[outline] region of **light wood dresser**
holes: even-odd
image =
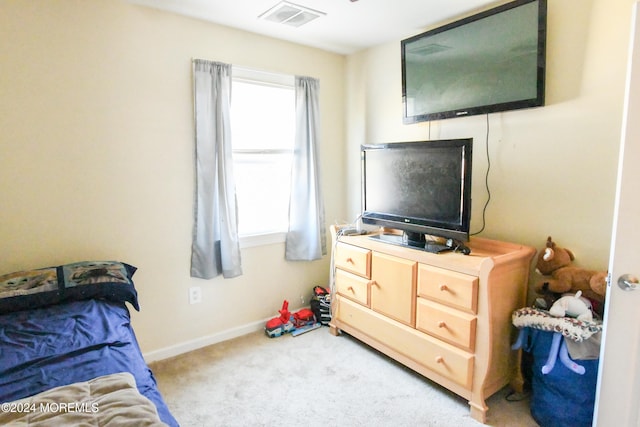
[[[336,335],[342,330],[468,400],[473,418],[485,424],[487,409],[485,399],[511,382],[514,388],[521,391],[522,381],[518,374],[519,353],[510,349],[516,333],[511,322],[512,311],[526,304],[527,281],[535,248],[474,237],[468,244],[472,251],[470,256],[452,252],[436,254],[387,243],[367,236],[337,236],[335,226],[332,231],[334,241],[335,293],[332,303],[331,332]]]

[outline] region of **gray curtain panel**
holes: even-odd
[[[292,171],[289,217],[289,229],[286,237],[285,258],[289,260],[304,260],[308,261],[319,259],[327,253],[326,244],[326,231],[324,205],[320,182],[320,176],[318,150],[320,121],[319,112],[319,81],[313,78],[296,76],[295,81],[296,103],[296,126],[294,152]]]
[[[230,120],[231,65],[203,60],[193,60],[195,130],[196,136],[196,190],[195,213],[192,243],[191,276],[206,279],[212,278],[222,274],[225,279],[242,275],[237,219],[237,206],[233,171]]]

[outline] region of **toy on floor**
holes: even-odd
[[[328,325],[331,320],[331,294],[328,289],[320,286],[314,286],[310,303],[311,309],[313,311],[317,321],[324,325]]]
[[[294,337],[318,328],[322,326],[321,323],[316,321],[316,317],[314,313],[311,309],[307,308],[303,308],[293,314],[293,320],[295,329],[291,333]]]
[[[317,322],[313,311],[308,308],[303,308],[292,314],[288,309],[288,301],[284,300],[281,310],[279,310],[280,316],[267,321],[265,328],[265,334],[271,338],[279,337],[286,333],[290,333],[294,336],[319,328],[322,323]]]
[[[303,308],[293,314],[293,322],[296,329],[309,325],[316,323],[315,316],[312,310],[307,308]]]
[[[279,310],[280,316],[272,319],[267,322],[265,326],[265,334],[271,338],[275,337],[279,337],[285,333],[291,332],[294,328],[294,324],[291,320],[292,316],[288,309],[288,301],[284,300],[281,310]]]
[[[314,323],[298,328],[291,332],[291,336],[295,337],[304,333],[320,328],[322,324],[318,322],[319,323]]]

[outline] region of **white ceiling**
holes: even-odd
[[[494,0],[293,0],[289,2],[327,14],[299,27],[294,27],[257,18],[262,14],[280,2],[280,0],[128,0],[132,3],[172,12],[236,28],[327,50],[343,54],[350,54],[362,49],[395,40],[399,40],[422,32],[426,28],[442,22],[461,17],[486,8],[490,5],[501,3]]]

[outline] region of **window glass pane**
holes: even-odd
[[[291,154],[234,154],[234,173],[236,177],[237,198],[238,202],[239,229],[240,235],[248,235],[287,230],[288,224],[288,209],[289,205]]]
[[[293,88],[261,85],[254,83],[234,80],[232,89],[231,114],[232,137],[234,150],[239,149],[291,149],[293,144],[294,136],[295,106],[294,92]]]

